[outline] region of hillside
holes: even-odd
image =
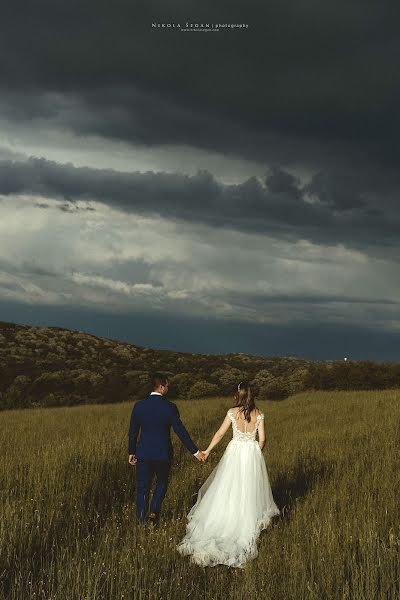
[[[18,408],[32,406],[72,405],[86,403],[110,403],[139,398],[148,393],[151,373],[156,369],[170,373],[172,381],[170,397],[189,398],[217,394],[231,394],[240,380],[255,380],[257,387],[266,388],[274,381],[278,383],[285,377],[288,393],[301,387],[309,361],[296,358],[266,358],[242,354],[204,355],[150,349],[59,327],[38,327],[0,322],[0,408]]]
[[[367,361],[312,361],[294,357],[262,357],[243,354],[205,355],[151,349],[59,327],[39,327],[0,322],[0,409],[87,404],[92,403],[113,403],[140,398],[148,393],[151,374],[154,370],[167,372],[171,379],[169,398],[189,399],[219,395],[233,395],[238,381],[245,380],[252,382],[259,399],[279,400],[305,389],[366,389],[400,387],[400,366],[377,364]]]

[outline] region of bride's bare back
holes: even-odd
[[[242,433],[249,433],[254,431],[257,427],[259,421],[258,416],[262,413],[258,409],[254,409],[250,414],[251,419],[250,422],[245,419],[243,411],[237,407],[229,408],[229,412],[234,415],[236,421],[237,427]]]

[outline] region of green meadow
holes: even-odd
[[[1,518],[0,523],[0,597],[15,600],[44,599],[48,600],[169,599],[240,600],[258,598],[275,600],[328,599],[376,600],[400,598],[400,390],[387,390],[376,392],[304,392],[280,402],[259,402],[265,414],[266,442],[264,453],[274,497],[282,513],[259,538],[259,556],[242,570],[221,566],[200,568],[174,550],[185,531],[185,516],[196,499],[197,490],[219,460],[231,436],[230,430],[204,465],[195,460],[172,433],[175,452],[172,474],[159,528],[137,527],[135,520],[135,468],[127,463],[127,434],[132,403],[5,411],[0,413]],[[205,448],[233,402],[224,397],[178,403],[183,421],[199,447]]]

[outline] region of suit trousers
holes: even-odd
[[[171,462],[166,461],[138,459],[136,465],[137,487],[137,518],[141,521],[145,520],[147,513],[150,489],[153,477],[156,476],[156,485],[152,497],[150,505],[150,512],[154,512],[158,515],[161,509],[161,505],[167,491]]]

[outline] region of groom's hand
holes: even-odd
[[[201,451],[196,455],[196,458],[201,462],[205,462],[206,458],[205,452]]]
[[[129,464],[134,465],[137,463],[137,459],[135,455],[131,454],[130,453],[128,460]]]

